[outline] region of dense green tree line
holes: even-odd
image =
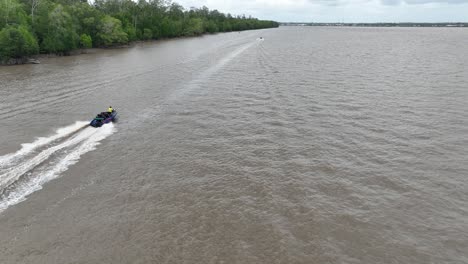
[[[210,33],[277,27],[278,23],[271,21],[259,20],[251,17],[226,15],[216,10],[210,10],[206,7],[195,9],[185,10],[181,5],[163,0],[140,0],[136,2],[129,0],[95,0],[92,5],[85,0],[0,0],[0,61],[4,61],[10,58],[18,58],[40,53],[48,53],[67,54],[72,50],[79,48],[106,47],[125,44],[131,41],[146,40],[184,36],[193,36]]]

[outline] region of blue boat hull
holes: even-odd
[[[90,122],[90,126],[95,127],[100,127],[108,123],[117,121],[117,111],[114,110],[113,112],[109,114],[108,112],[103,112],[99,114]]]

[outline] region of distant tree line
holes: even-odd
[[[0,62],[13,58],[25,57],[40,53],[53,53],[66,55],[71,51],[78,48],[107,47],[125,44],[132,41],[147,40],[185,36],[195,36],[207,33],[225,32],[276,27],[280,26],[277,22],[261,20],[249,17],[224,14],[216,10],[210,10],[206,7],[185,10],[181,5],[165,0],[140,0],[136,2],[129,0],[95,0],[92,5],[85,0],[0,0]]]

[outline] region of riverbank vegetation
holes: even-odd
[[[79,48],[108,47],[123,45],[132,41],[179,37],[184,36],[195,36],[207,33],[238,31],[265,28],[278,27],[279,23],[242,16],[234,16],[204,7],[187,10],[177,3],[171,3],[166,0],[140,0],[136,2],[129,0],[95,0],[92,4],[84,0],[0,0],[0,62],[7,63],[10,59],[23,58],[40,53],[50,53],[66,55],[71,51]]]

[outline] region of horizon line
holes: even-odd
[[[409,24],[468,24],[468,21],[462,22],[288,22],[276,21],[279,23],[288,23],[307,24],[390,24],[388,23],[395,24],[400,24],[404,23]]]

